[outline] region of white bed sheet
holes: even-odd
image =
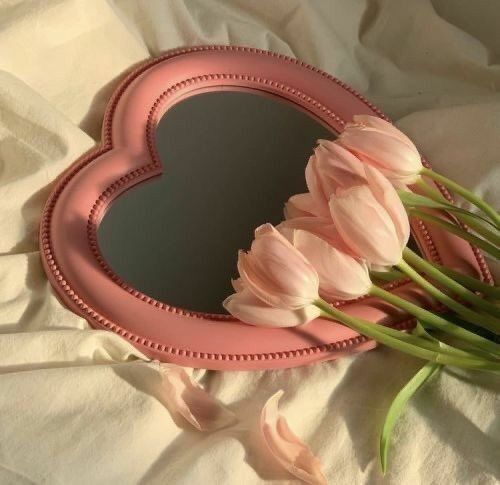
[[[312,0],[188,0],[152,1],[56,0],[32,1],[0,0],[0,483],[123,484],[147,483],[216,484],[294,483],[294,479],[271,460],[255,430],[261,406],[272,393],[283,387],[282,409],[291,427],[322,460],[329,483],[435,483],[494,484],[500,479],[499,381],[483,374],[472,384],[470,374],[447,370],[414,397],[396,429],[389,476],[381,478],[377,456],[378,434],[383,416],[393,396],[420,365],[419,361],[383,348],[339,361],[290,370],[262,372],[231,372],[191,371],[204,387],[232,409],[240,420],[235,426],[209,434],[178,427],[157,397],[158,367],[146,361],[133,347],[113,334],[89,330],[85,321],[61,307],[50,289],[40,263],[37,242],[37,225],[54,177],[97,141],[106,100],[125,71],[136,63],[176,46],[225,43],[254,46],[298,57],[345,80],[387,112],[416,142],[435,168],[469,186],[500,208],[500,94],[500,37],[498,33],[500,5],[497,1],[435,0],[384,1]]]

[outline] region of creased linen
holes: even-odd
[[[363,93],[396,121],[437,169],[480,193],[495,206],[500,208],[500,92],[500,38],[497,31],[500,6],[497,1],[398,0],[274,0],[115,0],[0,0],[0,483],[103,484],[167,483],[172,484],[296,483],[267,452],[257,429],[262,406],[278,389],[285,389],[279,407],[294,433],[320,458],[328,483],[439,483],[494,484],[500,479],[499,380],[483,373],[474,384],[471,374],[448,369],[423,388],[410,403],[395,431],[389,476],[381,478],[377,455],[378,435],[383,417],[394,395],[422,363],[384,348],[334,362],[288,370],[261,372],[218,372],[188,369],[190,375],[237,416],[235,425],[201,434],[171,415],[159,396],[160,368],[123,340],[110,333],[90,330],[84,320],[61,307],[45,278],[38,254],[37,229],[43,205],[58,174],[99,140],[102,117],[107,100],[122,75],[136,63],[178,46],[217,43],[253,46],[295,56],[337,76]]]

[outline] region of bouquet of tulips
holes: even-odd
[[[233,315],[245,323],[269,327],[285,327],[303,325],[319,317],[341,323],[361,334],[389,347],[425,360],[426,364],[400,392],[389,409],[381,434],[380,447],[382,470],[386,471],[389,437],[395,421],[408,399],[424,382],[445,365],[496,373],[500,372],[500,346],[497,342],[500,329],[500,308],[494,301],[500,299],[500,288],[425,260],[407,246],[410,235],[409,217],[416,217],[456,234],[498,259],[500,253],[500,216],[496,210],[467,189],[424,166],[419,153],[410,139],[388,122],[376,117],[359,114],[334,141],[320,140],[306,167],[305,176],[309,192],[292,196],[285,205],[285,220],[276,227],[266,224],[256,229],[250,252],[240,252],[238,258],[239,278],[232,283],[236,292],[225,300],[224,306]],[[405,332],[360,319],[343,312],[335,302],[360,298],[366,295],[380,298],[416,317],[416,325],[412,331]],[[383,282],[403,276],[410,278],[435,300],[449,309],[449,313],[436,313],[383,289]],[[476,206],[474,212],[459,208],[428,183],[429,179],[437,182]],[[429,208],[447,212],[447,218],[436,216]]]

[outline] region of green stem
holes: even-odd
[[[409,214],[423,220],[439,226],[456,235],[476,246],[482,249],[497,259],[500,259],[500,249],[487,241],[466,231],[459,226],[451,222],[449,222],[441,218],[419,210],[417,209],[409,208],[408,210]]]
[[[417,185],[426,196],[435,201],[441,203],[446,203],[446,204],[450,203],[443,195],[439,190],[426,183],[424,179],[422,177],[414,184]]]
[[[472,290],[477,291],[487,296],[494,298],[500,299],[500,287],[492,286],[466,274],[459,272],[436,263],[431,264],[440,271],[456,281],[462,285]]]
[[[405,248],[403,252],[403,258],[412,265],[426,274],[441,285],[448,288],[461,298],[484,311],[496,317],[500,317],[500,307],[497,306],[485,300],[463,286],[459,283],[444,274],[437,269],[430,263],[419,256],[409,248]],[[497,323],[500,325],[500,319]]]
[[[448,207],[441,207],[445,210],[452,213],[453,216],[465,224],[483,237],[497,246],[500,245],[500,235],[494,224],[490,220],[479,214],[457,207],[443,196],[441,192],[432,187],[421,178],[414,184],[419,187],[421,191],[428,199]],[[485,223],[494,228],[494,231],[484,226]]]
[[[442,346],[438,340],[434,338],[430,339],[421,335],[418,335],[413,332],[410,333],[401,331],[393,328],[382,325],[376,325],[375,329],[378,333],[395,339],[406,344],[412,345],[418,348],[439,353],[440,354],[445,354],[449,356],[462,357],[485,360],[484,355],[479,357],[465,350],[448,345]],[[500,362],[493,360],[489,354],[486,359],[486,360],[496,365],[500,366]],[[373,323],[369,330],[373,331]],[[370,324],[370,322],[360,320],[363,322]]]
[[[369,292],[370,295],[375,296],[384,300],[395,306],[400,308],[436,329],[440,330],[466,342],[479,349],[493,354],[500,358],[500,345],[450,322],[442,317],[420,307],[394,294],[374,285]]]
[[[450,365],[463,368],[482,370],[489,370],[498,372],[500,369],[500,363],[489,362],[483,359],[466,357],[454,355],[437,350],[435,345],[431,341],[364,320],[349,315],[333,307],[323,300],[319,299],[313,303],[322,311],[322,315],[334,321],[341,322],[346,326],[359,333],[375,340],[387,346],[422,359],[431,361],[445,365]],[[456,351],[459,349],[452,349]]]
[[[463,223],[473,230],[478,234],[488,241],[495,245],[496,247],[500,246],[500,234],[498,231],[492,230],[484,226],[477,218],[472,215],[454,213],[453,215]]]
[[[483,213],[490,218],[497,228],[500,228],[500,216],[496,210],[482,199],[472,192],[457,183],[438,173],[424,167],[419,174],[426,176],[448,188],[470,202],[483,211]]]
[[[497,320],[487,315],[481,315],[459,303],[438,289],[424,278],[408,264],[403,260],[396,266],[402,271],[438,301],[439,301],[453,310],[465,320],[476,325],[498,334],[500,328]]]

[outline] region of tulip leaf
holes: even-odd
[[[434,266],[449,277],[452,278],[463,286],[475,291],[478,291],[491,299],[496,300],[500,299],[500,286],[493,286],[478,279],[461,272],[453,270],[453,269],[440,265],[436,263],[432,263]]]
[[[467,357],[467,358],[474,357],[482,359],[491,360],[492,356],[488,350],[478,349],[474,347],[464,347],[460,345],[460,341],[458,341],[458,347],[451,346],[435,337],[430,334],[426,329],[424,324],[417,320],[417,323],[411,334],[420,337],[435,343],[438,347],[440,351],[445,354]]]
[[[440,346],[448,347],[448,346],[433,336],[428,332],[427,331],[424,325],[418,320],[417,319],[416,325],[412,331],[411,333],[416,336],[424,338],[428,340],[436,343]]]
[[[474,356],[483,359],[491,360],[492,356],[498,356],[498,350],[489,345],[487,346],[480,341],[476,341],[474,346],[467,345],[467,342],[463,342],[459,341],[454,343],[459,347],[454,347],[447,344],[434,337],[426,331],[425,322],[423,325],[419,320],[411,333],[416,336],[424,338],[428,340],[436,342],[444,353],[455,353],[455,354],[464,352],[470,356]],[[496,345],[493,342],[492,345]]]
[[[404,408],[409,400],[427,380],[431,378],[437,371],[441,369],[442,365],[433,362],[429,362],[421,368],[399,392],[396,396],[391,405],[386,416],[381,433],[380,440],[380,458],[383,473],[386,473],[388,461],[388,453],[390,442],[390,437],[394,427]]]
[[[417,319],[416,325],[412,331],[412,335],[423,338],[432,342],[435,343],[438,348],[445,353],[462,353],[463,351],[449,345],[435,337],[428,332],[423,324]]]
[[[453,213],[463,215],[477,220],[492,225],[489,220],[479,215],[458,207],[445,201],[439,202],[419,194],[412,192],[402,190],[398,190],[398,195],[405,206],[410,207],[425,207],[434,209],[443,210]]]
[[[412,335],[423,338],[432,342],[435,343],[438,348],[445,353],[456,354],[460,354],[464,352],[460,349],[458,349],[449,345],[435,337],[428,332],[423,324],[417,319],[416,325],[412,331]]]

